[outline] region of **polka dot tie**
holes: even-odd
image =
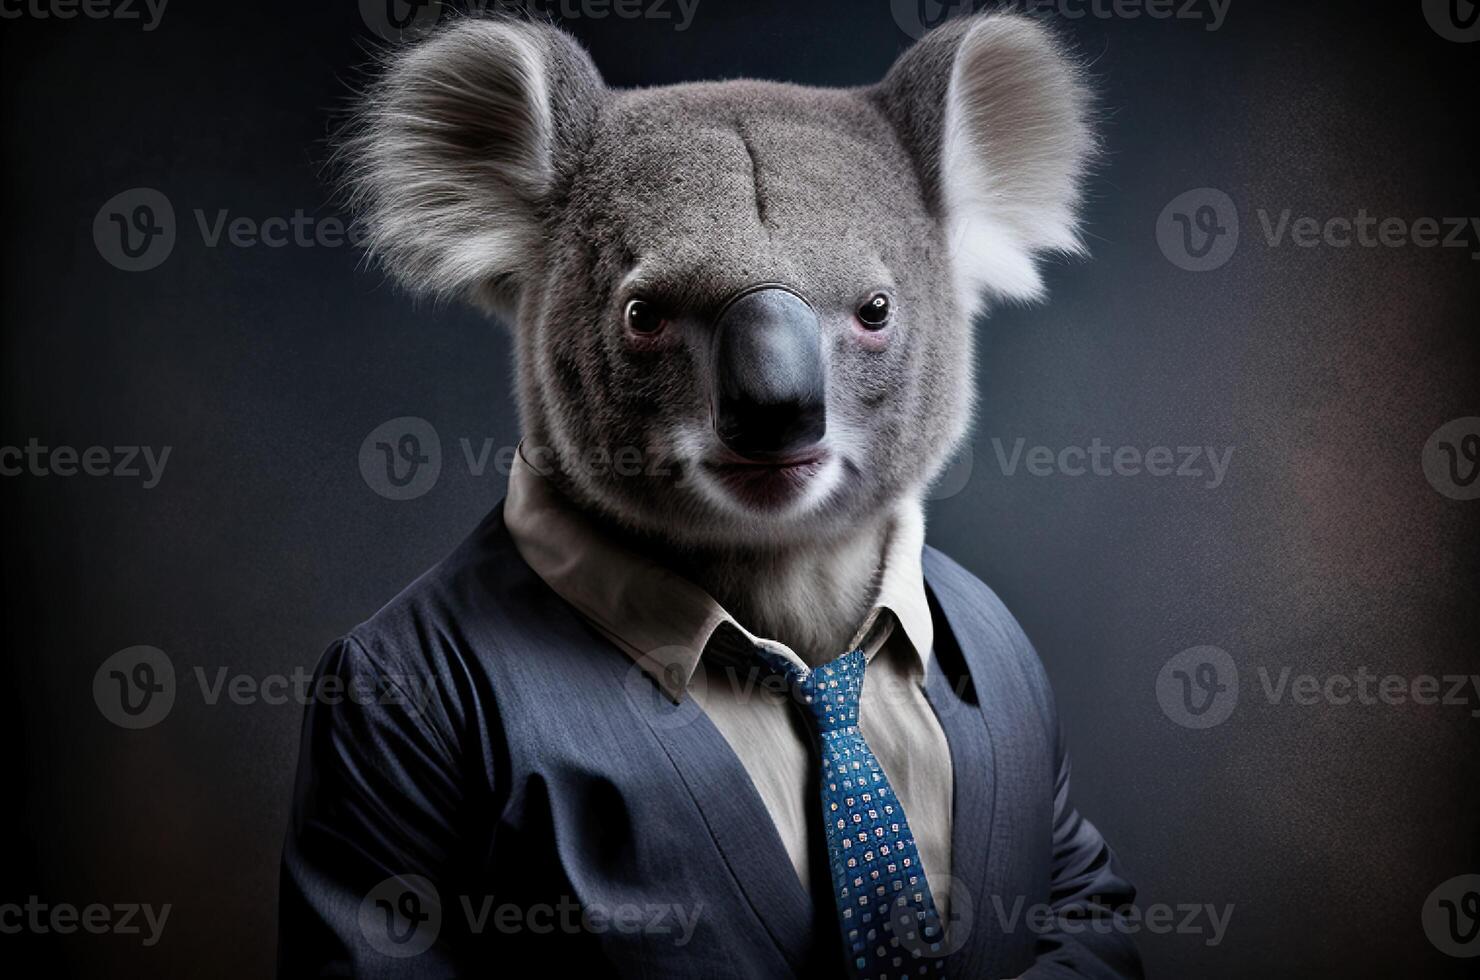
[[[856,650],[809,672],[763,649],[761,659],[785,680],[815,731],[821,769],[821,800],[832,880],[849,975],[864,980],[946,976],[942,929],[903,807],[857,725],[866,661],[863,650]]]

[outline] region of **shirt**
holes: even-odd
[[[817,767],[811,733],[779,684],[757,683],[750,669],[759,659],[746,657],[749,645],[762,646],[807,669],[799,656],[780,642],[751,633],[699,586],[619,542],[577,508],[524,458],[522,447],[513,460],[504,519],[521,557],[546,584],[639,665],[674,702],[694,698],[726,740],[754,784],[803,886],[810,888],[812,851],[822,834],[813,775]],[[928,882],[942,882],[950,876],[953,776],[948,742],[921,686],[933,659],[933,624],[923,579],[924,520],[919,502],[910,501],[893,515],[871,608],[843,653],[862,647],[867,660],[858,725],[904,807]],[[948,889],[931,885],[941,916],[947,918]]]

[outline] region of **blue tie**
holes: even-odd
[[[759,652],[768,665],[785,679],[815,731],[821,769],[821,800],[836,906],[850,975],[863,980],[945,976],[942,929],[905,813],[885,774],[858,727],[859,703],[866,663],[864,652],[858,649],[809,672],[764,649]]]

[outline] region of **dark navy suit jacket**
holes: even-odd
[[[675,704],[535,575],[515,550],[498,507],[459,548],[368,621],[331,646],[319,665],[317,695],[305,720],[293,814],[281,871],[279,962],[282,975],[495,976],[534,963],[551,977],[830,977],[842,973],[835,914],[826,898],[809,899],[748,776],[720,733],[691,699]],[[1069,775],[1051,693],[1039,660],[1019,626],[989,589],[951,560],[927,548],[923,562],[936,625],[936,663],[925,688],[950,744],[955,779],[952,871],[951,912],[949,975],[956,977],[1140,977],[1137,952],[1113,912],[1134,897],[1101,836],[1069,803]]]

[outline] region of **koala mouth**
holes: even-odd
[[[704,467],[733,496],[743,503],[760,510],[779,510],[801,498],[825,467],[829,457],[823,451],[813,451],[803,455],[774,460],[757,461],[731,455],[704,463]]]

